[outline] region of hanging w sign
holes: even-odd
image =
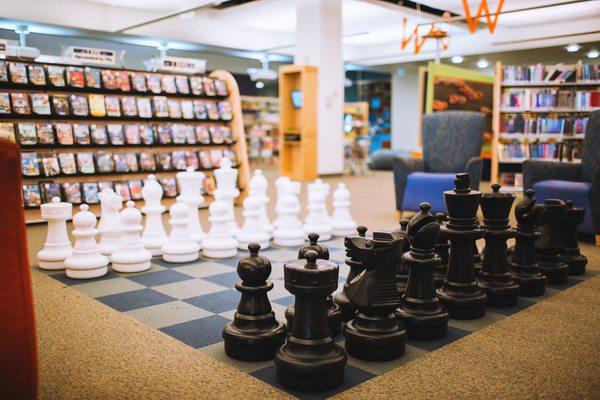
[[[487,0],[481,0],[479,7],[475,16],[472,16],[469,4],[468,4],[467,0],[462,0],[463,7],[464,7],[466,23],[470,33],[474,33],[478,28],[479,19],[485,14],[486,23],[488,27],[489,32],[493,34],[496,28],[499,16],[501,12],[505,0],[499,0],[498,5],[496,11],[492,16]]]

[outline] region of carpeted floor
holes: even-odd
[[[449,398],[512,398],[519,399],[598,398],[600,391],[600,337],[596,334],[600,328],[600,275],[440,349],[339,395],[343,398]],[[86,296],[39,272],[34,268],[33,279],[40,362],[40,399],[159,398],[271,398],[288,397],[285,393],[213,359]],[[359,177],[332,177],[324,180],[332,184],[343,181],[352,193],[352,213],[356,220],[372,229],[395,228],[393,183],[390,172],[378,172]],[[35,254],[44,245],[45,225],[28,226],[29,253],[32,265],[36,264]],[[589,258],[589,269],[600,269],[600,248],[588,243],[581,243],[582,252]],[[271,182],[276,176],[276,170],[268,169],[265,174]],[[207,211],[203,209],[201,216],[204,226],[208,228]],[[271,199],[276,198],[271,186]]]

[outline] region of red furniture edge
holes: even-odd
[[[0,387],[2,399],[35,399],[37,394],[38,376],[37,346],[30,270],[22,198],[21,164],[19,146],[15,143],[0,139],[0,185],[2,189],[0,207],[0,252],[2,259],[0,266]]]

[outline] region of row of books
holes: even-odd
[[[559,143],[530,143],[528,144],[515,140],[505,143],[499,143],[499,156],[500,160],[527,158],[556,159],[559,159],[560,155],[560,149],[562,148]]]
[[[184,170],[188,167],[207,170],[220,167],[221,158],[226,157],[236,164],[236,155],[234,151],[229,149],[224,150],[212,149],[213,150],[158,152],[149,151],[135,152],[80,152],[76,153],[64,152],[41,153],[31,152],[22,152],[21,157],[21,167],[23,176],[28,177],[43,176],[47,177],[68,176],[79,174],[92,174],[127,173]]]
[[[64,201],[74,204],[99,204],[99,192],[106,188],[111,188],[121,195],[125,201],[142,199],[142,188],[146,181],[139,179],[132,179],[134,180],[111,182],[113,181],[87,182],[68,182],[60,183],[52,181],[43,181],[36,183],[22,185],[23,193],[23,203],[26,208],[32,208],[39,207],[42,203],[46,203],[50,202],[52,198],[57,197]],[[164,177],[158,179],[163,189],[163,195],[168,198],[172,198],[178,196],[178,189],[175,177]],[[208,175],[205,179],[203,187],[203,194],[212,194],[216,186],[213,175]]]
[[[90,145],[111,146],[134,145],[205,144],[232,144],[234,140],[230,127],[223,125],[212,125],[166,124],[148,124],[144,123],[120,124],[42,123],[22,122],[15,124],[8,122],[0,122],[0,138],[18,141],[23,147],[30,146],[49,146],[53,145],[68,146],[76,145],[81,146]]]
[[[574,134],[584,134],[587,125],[588,117],[572,115],[560,116],[554,114],[550,114],[546,116],[542,116],[537,114],[502,114],[500,120],[500,131],[506,133],[520,133],[524,134],[541,133]]]
[[[139,96],[126,96],[95,94],[60,94],[12,92],[0,92],[0,116],[13,114],[21,116],[34,115],[40,116],[77,117],[101,117],[166,118],[194,120],[231,120],[233,116],[231,105],[228,101],[220,101],[181,99],[171,99],[161,95],[149,97]]]
[[[567,65],[560,64],[554,65],[543,65],[539,63],[534,65],[505,65],[503,69],[503,79],[504,83],[512,83],[516,82],[531,83],[540,83],[545,82],[558,83],[600,80],[600,65],[596,64],[589,64]]]
[[[111,69],[103,69],[91,67],[32,64],[17,62],[6,62],[0,59],[0,87],[5,83],[35,87],[93,89],[113,90],[125,92],[180,94],[185,95],[191,94],[201,96],[228,96],[227,84],[223,81],[205,76],[191,76],[153,73],[135,72]]]
[[[501,172],[499,178],[501,186],[508,187],[523,187],[523,174],[518,172]]]
[[[551,88],[505,88],[502,93],[501,106],[506,107],[517,108],[526,110],[530,109],[534,110],[538,108],[552,108],[556,107],[565,108],[573,108],[579,110],[587,110],[594,107],[600,107],[600,90],[575,90]]]

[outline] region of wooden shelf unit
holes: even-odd
[[[522,143],[533,142],[540,142],[559,143],[567,141],[579,142],[585,138],[584,134],[531,133],[523,134],[500,132],[500,125],[501,115],[506,114],[572,114],[587,114],[600,108],[596,107],[585,109],[580,109],[568,107],[533,108],[526,109],[520,108],[503,107],[501,103],[503,89],[514,88],[542,88],[568,88],[574,90],[580,87],[584,89],[600,88],[600,81],[551,82],[533,82],[521,81],[503,82],[504,65],[497,61],[494,80],[494,105],[491,174],[491,184],[499,183],[500,165],[505,164],[521,165],[526,159],[544,159],[531,157],[516,157],[505,159],[499,158],[499,148],[500,140],[517,140]],[[506,186],[505,191],[523,191],[523,186]],[[580,160],[562,160],[561,162],[577,163],[581,161]]]
[[[295,180],[306,181],[318,178],[317,167],[317,88],[318,69],[314,66],[303,66],[287,65],[281,67],[279,71],[280,124],[280,175],[289,177]],[[294,90],[301,91],[303,100],[301,108],[296,109],[292,102],[291,95]]]

